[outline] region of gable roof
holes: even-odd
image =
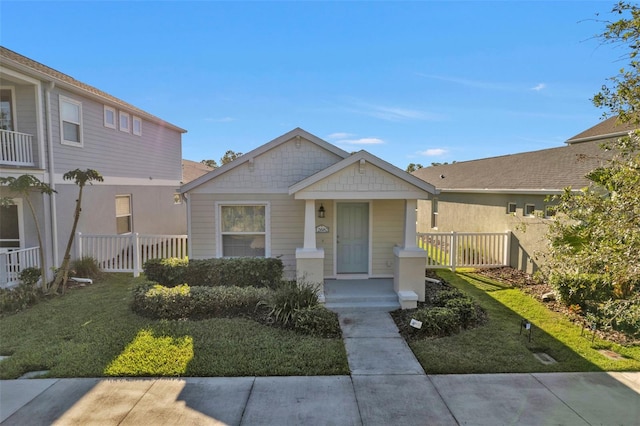
[[[202,163],[184,159],[182,161],[182,183],[187,183],[215,169]]]
[[[113,96],[94,87],[79,81],[68,75],[47,66],[4,47],[0,45],[0,56],[2,65],[9,65],[21,71],[35,76],[44,81],[50,81],[61,87],[76,91],[80,91],[86,96],[97,99],[102,102],[122,108],[163,126],[172,129],[181,133],[186,133],[186,130],[165,121],[124,101]]]
[[[572,137],[566,141],[567,144],[571,144],[596,140],[600,140],[624,136],[630,131],[636,129],[636,126],[626,123],[618,123],[616,116],[609,118],[590,128]]]
[[[329,143],[306,131],[298,127],[249,152],[222,166],[217,168],[206,174],[186,184],[181,187],[181,192],[185,193],[227,172],[248,162],[254,158],[264,153],[297,137],[303,138],[313,143],[342,158],[348,157],[349,153]]]
[[[584,176],[593,169],[603,164],[610,155],[601,149],[598,140],[573,144],[561,147],[450,164],[423,168],[416,171],[412,175],[431,183],[444,192],[542,193],[547,194],[561,192],[565,187],[580,188],[587,186],[589,182]]]
[[[324,179],[356,163],[363,161],[369,163],[418,188],[428,193],[433,194],[437,193],[436,188],[431,184],[420,179],[365,151],[361,150],[313,175],[289,187],[289,194],[292,195],[304,190]]]

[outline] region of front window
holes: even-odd
[[[82,146],[82,105],[80,102],[60,96],[60,117],[61,123],[62,143],[65,144]]]
[[[132,222],[131,195],[122,195],[120,196],[116,196],[116,222],[117,234],[126,234],[132,232]]]
[[[221,205],[219,210],[220,214],[219,222],[221,238],[221,256],[226,257],[263,257],[268,256],[267,232],[268,222],[268,205],[264,204],[247,204],[243,205]]]

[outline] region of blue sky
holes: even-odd
[[[123,1],[43,2],[1,0],[0,5],[0,43],[6,47],[85,82],[189,131],[183,137],[183,158],[198,161],[211,158],[217,160],[229,149],[245,153],[298,126],[350,152],[364,149],[403,169],[410,163],[453,162],[560,146],[570,137],[598,123],[603,111],[594,107],[589,100],[624,63],[619,61],[624,52],[593,37],[602,31],[614,2],[596,1],[296,2]]]

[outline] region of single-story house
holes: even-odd
[[[626,135],[633,127],[616,124],[616,118],[612,117],[567,140],[565,146],[548,149],[423,168],[416,171],[412,175],[434,184],[440,192],[438,196],[426,201],[418,201],[418,232],[500,232],[511,231],[510,260],[512,267],[531,273],[536,271],[544,261],[542,254],[546,252],[548,241],[546,237],[549,222],[554,219],[553,201],[549,197],[561,193],[569,186],[576,191],[589,185],[590,181],[584,177],[588,172],[605,163],[612,155],[601,148],[601,143]]]
[[[424,300],[424,279],[426,252],[416,247],[416,214],[418,200],[430,200],[437,192],[434,186],[365,151],[349,153],[301,129],[297,128],[182,186],[181,190],[187,205],[189,248],[190,259],[244,256],[280,257],[289,276],[322,286],[326,280],[350,278],[358,279],[391,278],[401,300]]]

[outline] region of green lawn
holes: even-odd
[[[248,319],[214,319],[199,321],[156,321],[139,317],[130,310],[131,290],[134,284],[141,281],[126,274],[110,274],[103,280],[90,286],[69,291],[67,295],[42,302],[23,312],[0,319],[0,355],[12,355],[0,363],[0,379],[15,379],[27,371],[50,370],[50,377],[155,376],[254,376],[277,375],[324,375],[345,374],[349,371],[342,339],[326,339],[304,336],[290,331],[262,325]]]
[[[589,333],[582,334],[581,328],[571,322],[562,315],[548,310],[543,304],[518,290],[469,273],[456,274],[442,270],[439,275],[452,285],[470,294],[488,313],[488,322],[484,325],[449,337],[409,342],[411,347],[427,373],[432,374],[563,371],[619,371],[640,370],[640,347],[622,347],[596,338],[593,344]],[[558,360],[557,364],[545,365],[534,358],[533,352],[543,352]],[[520,332],[520,322],[524,317],[533,324],[532,342],[528,342],[528,334]],[[606,348],[624,356],[625,360],[613,361],[596,350]]]

